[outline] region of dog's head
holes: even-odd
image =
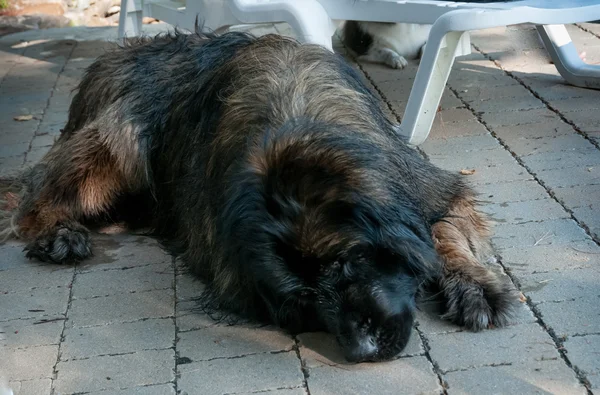
[[[357,141],[352,134],[331,133],[331,129],[323,129],[315,140],[297,131],[283,144],[281,136],[260,154],[260,162],[253,156],[252,172],[260,177],[243,175],[243,187],[236,184],[240,192],[233,215],[244,216],[244,221],[236,221],[237,238],[243,242],[245,272],[270,319],[294,332],[323,329],[335,334],[348,361],[379,361],[393,358],[403,350],[409,339],[414,319],[415,299],[418,288],[436,270],[438,258],[431,241],[429,230],[416,205],[400,193],[403,185],[384,185],[389,178],[385,168],[388,164],[368,141]]]

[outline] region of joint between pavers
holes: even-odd
[[[300,351],[300,342],[297,336],[295,335],[293,336],[294,344],[291,349],[295,352],[300,364],[300,368],[303,376],[302,385],[307,395],[312,395],[308,384],[308,380],[310,376],[310,372],[305,360],[303,360]]]
[[[69,287],[69,292],[67,304],[64,314],[65,319],[64,319],[59,342],[58,347],[57,357],[54,365],[52,371],[51,383],[51,387],[50,394],[55,395],[56,393],[55,385],[58,375],[58,371],[57,367],[60,361],[61,363],[62,350],[62,346],[65,341],[65,332],[67,327],[68,315],[70,309],[72,304],[73,298],[73,290],[76,279],[77,272],[73,269],[72,278]]]
[[[576,26],[581,30],[594,36],[600,39],[600,35],[599,35],[592,31],[586,28],[580,24],[579,23],[575,23],[575,27]]]
[[[166,316],[146,317],[142,318],[133,320],[123,320],[109,321],[98,324],[88,325],[76,325],[71,328],[82,329],[93,328],[97,327],[108,326],[114,324],[125,324],[141,322],[149,320],[154,320],[174,318],[174,315],[170,315]]]
[[[544,322],[542,313],[532,301],[530,297],[526,296],[526,303],[534,315],[538,324],[551,338],[561,358],[570,369],[575,373],[576,377],[580,383],[586,390],[588,395],[593,395],[590,382],[581,370],[571,362],[564,347],[564,342],[566,338],[557,336],[555,331]],[[512,274],[507,272],[510,278],[513,278]],[[502,266],[504,265],[500,262],[499,262]]]
[[[600,332],[592,332],[588,333],[576,333],[569,336],[567,337],[579,337],[596,336],[600,336]]]
[[[60,363],[61,362],[81,361],[86,360],[102,357],[111,357],[118,356],[131,355],[136,354],[140,352],[151,351],[159,351],[170,350],[174,348],[172,347],[152,348],[143,349],[127,352],[115,353],[111,353],[92,355],[84,357],[77,357],[65,359],[61,359]]]
[[[144,384],[143,384],[131,387],[119,387],[116,389],[120,391],[139,388],[153,387],[156,386],[164,385],[173,384],[172,380],[167,382],[160,383]],[[98,390],[79,392],[69,394],[72,395],[79,395],[96,394],[109,390],[113,389],[114,388],[109,389],[107,388],[103,388],[99,390]]]
[[[156,265],[160,265],[164,266],[165,262],[160,263],[150,263],[132,266],[115,267],[105,268],[94,268],[94,267],[87,269],[79,269],[75,266],[78,274],[83,274],[94,273],[114,271],[123,271],[128,270],[148,267]]]
[[[447,374],[450,373],[467,371],[480,368],[489,367],[496,367],[511,366],[514,364],[511,362],[497,362],[499,363],[495,363],[476,365],[472,365],[465,367],[453,369],[450,369],[442,371],[443,374]]]
[[[216,357],[204,359],[200,359],[192,360],[188,363],[194,363],[209,362],[221,360],[232,360],[239,359],[251,356],[262,355],[275,355],[279,354],[290,353],[296,350],[292,349],[287,350],[281,350],[262,352],[257,352],[244,354],[240,355],[221,357]],[[193,369],[191,370],[186,370],[186,374],[198,370],[199,369]],[[170,347],[166,349],[171,349]]]
[[[526,89],[544,104],[547,109],[553,112],[558,115],[561,120],[572,127],[576,133],[580,135],[584,138],[596,148],[600,150],[600,144],[593,139],[586,133],[584,132],[571,121],[564,116],[559,110],[554,107],[545,99],[539,94],[525,83],[522,79],[518,77],[511,72],[503,68],[499,61],[493,59],[485,52],[480,49],[480,48],[473,44],[473,47],[480,53],[495,65],[507,75],[516,81],[522,86]]]
[[[228,395],[247,394],[259,394],[268,393],[274,391],[284,390],[303,389],[303,387],[301,386],[285,386],[283,387],[272,388],[268,389],[258,390],[250,392],[237,392],[225,393],[222,395]]]
[[[517,154],[501,139],[497,135],[472,107],[463,100],[455,88],[450,87],[449,89],[462,101],[466,104],[468,109],[472,112],[488,131],[499,143],[517,162],[520,166],[524,168],[535,181],[545,190],[547,194],[563,208],[569,215],[570,219],[574,220],[595,243],[600,246],[600,240],[593,234],[588,226],[577,218],[572,210],[565,205],[556,195],[553,190],[546,185],[545,182],[538,177],[537,173],[533,172]]]
[[[61,68],[58,72],[45,106],[42,112],[40,121],[37,125],[28,147],[28,149],[24,156],[22,167],[27,163],[27,158],[29,153],[33,147],[33,142],[38,135],[39,130],[43,120],[50,105],[51,100],[54,95],[59,79],[61,75],[64,71],[68,62],[72,55],[75,49],[78,45],[78,41],[75,41],[74,45],[72,45],[70,50],[68,56],[66,56],[65,61]],[[52,393],[54,393],[54,389],[52,386]]]
[[[171,263],[173,270],[173,315],[172,322],[173,320],[174,335],[173,339],[174,361],[173,371],[174,375],[174,379],[173,383],[174,385],[175,394],[179,393],[178,383],[178,379],[180,376],[178,369],[178,362],[180,357],[179,352],[177,348],[179,330],[177,323],[178,309],[178,302],[179,304],[177,293],[178,289],[178,285],[177,278],[180,273],[180,269],[177,264],[177,259],[175,256],[171,256]]]
[[[432,359],[430,352],[431,348],[429,344],[429,341],[426,336],[419,328],[419,324],[417,323],[414,328],[420,338],[422,345],[423,343],[424,355],[425,357],[431,365],[432,369],[438,380],[438,383],[442,389],[442,395],[448,395],[448,385],[443,377],[443,373],[439,367],[438,363]]]
[[[470,104],[465,101],[454,88],[448,87],[467,107],[472,112],[488,131],[502,146],[506,151],[510,153],[517,162],[521,166],[530,174],[539,185],[543,187],[546,191],[571,217],[592,239],[596,244],[600,245],[600,241],[595,238],[586,225],[581,223],[574,215],[573,211],[564,205],[557,197],[550,188],[549,189],[541,179],[526,166],[520,157],[514,153],[506,143],[499,139],[497,135],[473,108]],[[589,395],[593,395],[590,383],[583,372],[571,363],[563,346],[563,342],[556,335],[553,329],[544,322],[543,316],[530,297],[525,297],[528,306],[533,313],[537,323],[551,337],[560,356],[565,363],[575,374],[580,383],[586,390]],[[517,81],[541,100],[550,108],[550,106],[520,80],[509,72],[503,69],[499,63],[491,59],[487,54],[480,50],[477,46],[473,45],[475,49],[481,53],[490,61],[512,78]],[[510,269],[504,265],[501,259],[497,259],[498,263],[517,289],[521,292],[521,285]],[[561,119],[566,122],[563,116]]]
[[[118,292],[107,294],[90,296],[86,297],[75,297],[74,300],[90,300],[109,297],[113,296],[124,295],[137,294],[141,294],[150,292],[159,291],[171,290],[173,287],[165,287],[161,288],[147,289],[141,290],[137,290]]]

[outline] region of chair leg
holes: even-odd
[[[142,25],[143,13],[141,7],[137,7],[135,0],[121,0],[121,7],[119,20],[118,35],[119,41],[127,37],[132,37],[139,36],[142,31]]]
[[[537,29],[557,69],[563,78],[570,84],[580,87],[600,89],[600,66],[586,64],[579,56],[578,52],[569,35],[564,25],[538,25]]]
[[[418,145],[424,142],[428,136],[435,117],[451,69],[458,49],[460,49],[462,37],[469,34],[465,32],[450,32],[438,34],[436,30],[432,29],[412,87],[407,106],[398,131],[408,138],[408,142],[413,145]]]

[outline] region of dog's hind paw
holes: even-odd
[[[446,311],[441,317],[470,330],[477,331],[489,328],[506,326],[514,314],[519,299],[516,291],[509,281],[505,281],[497,276],[492,280],[478,282],[473,280],[469,281],[463,278],[446,279],[444,286],[444,293],[446,297]]]
[[[80,261],[89,257],[92,255],[91,244],[89,236],[89,232],[85,227],[78,225],[59,226],[41,235],[34,241],[27,245],[24,250],[27,258],[34,258],[42,261],[60,264],[64,263]]]

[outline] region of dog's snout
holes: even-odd
[[[370,361],[374,360],[378,352],[378,349],[375,338],[369,335],[362,338],[356,340],[350,347],[346,349],[345,358],[350,362],[363,362]]]

